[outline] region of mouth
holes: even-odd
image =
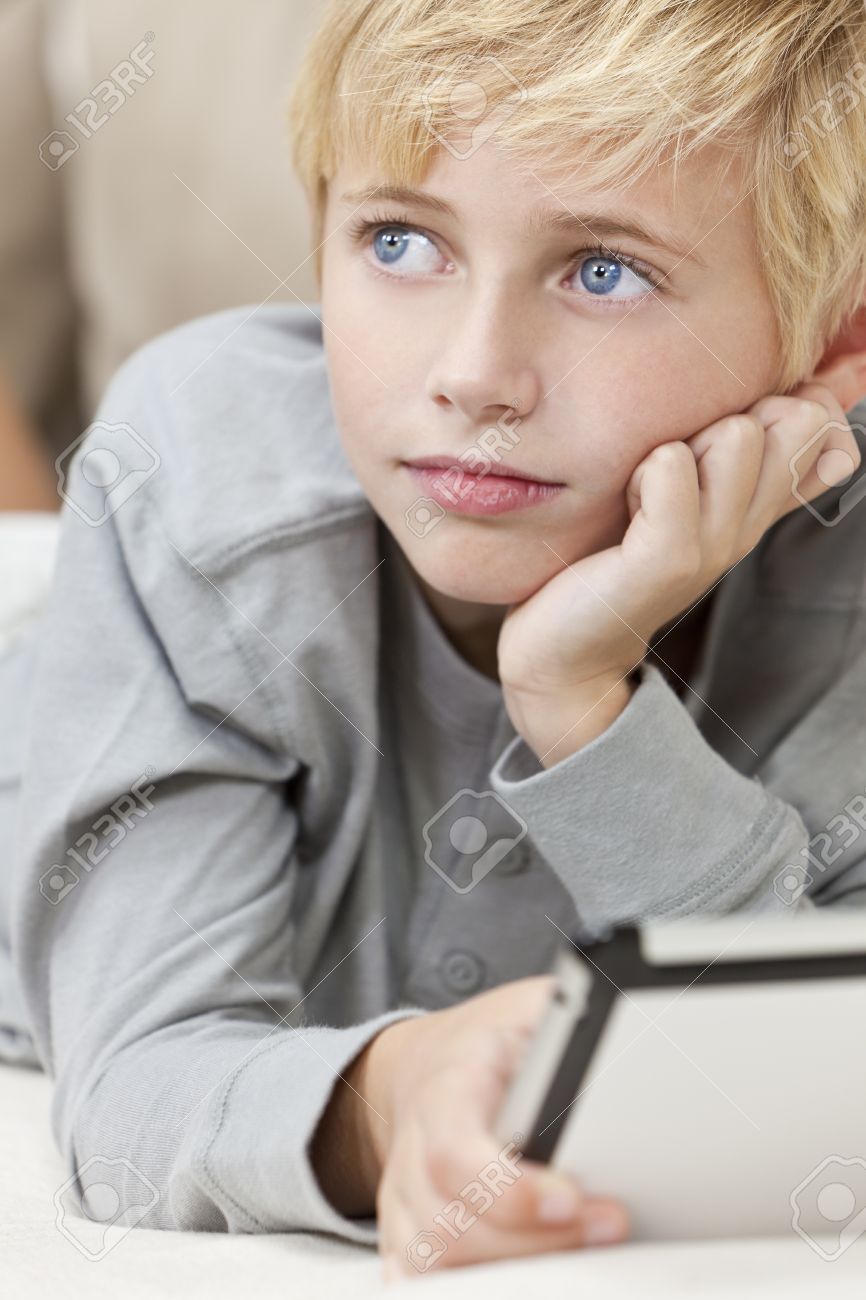
[[[416,486],[425,494],[417,503],[429,512],[429,502],[433,502],[441,514],[450,513],[464,515],[493,516],[542,505],[558,495],[566,484],[538,478],[514,467],[496,464],[495,472],[491,470],[489,460],[475,468],[460,461],[459,457],[434,455],[402,462],[403,467],[414,477]]]
[[[414,469],[452,469],[466,475],[471,475],[477,478],[516,479],[545,486],[556,487],[565,486],[562,482],[543,478],[511,466],[491,461],[479,467],[462,462],[459,456],[432,455],[402,462],[408,467]]]

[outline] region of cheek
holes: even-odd
[[[698,324],[690,325],[691,332],[671,317],[672,328],[637,341],[611,340],[611,351],[599,349],[585,367],[578,368],[572,378],[567,399],[570,411],[578,413],[572,457],[576,469],[589,470],[595,483],[623,489],[636,465],[655,447],[667,441],[686,439],[724,416],[745,410],[769,391],[777,360],[774,350],[775,328],[772,320],[759,311],[746,324],[738,311],[720,325],[717,317],[712,343],[702,343]],[[569,428],[567,413],[562,427]]]
[[[378,307],[375,283],[355,261],[332,253],[325,260],[320,300],[323,323],[323,341],[329,376],[333,407],[339,426],[345,429],[347,439],[367,430],[380,439],[394,423],[394,412],[408,409],[406,395],[417,391],[418,367],[414,364],[411,332],[407,331],[404,315],[390,320],[386,302]]]
[[[636,466],[657,444],[689,436],[710,419],[719,395],[681,377],[694,373],[695,353],[674,336],[640,348],[612,338],[610,348],[601,349],[573,374],[554,425],[570,433],[567,456],[572,478],[586,492],[603,495],[623,491]]]

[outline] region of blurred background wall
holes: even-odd
[[[202,313],[233,305],[316,299],[305,199],[291,171],[286,114],[287,97],[306,40],[320,17],[322,0],[0,0],[0,85],[7,110],[0,117],[0,161],[3,171],[0,210],[0,376],[7,388],[6,419],[22,418],[52,457],[87,426],[110,375],[136,347],[167,328]]]

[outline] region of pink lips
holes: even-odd
[[[473,472],[471,467],[460,463],[458,458],[431,456],[404,463],[414,478],[419,489],[446,511],[470,515],[496,515],[538,504],[551,499],[565,484],[540,481],[512,468],[498,465],[496,472]]]

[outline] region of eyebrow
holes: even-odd
[[[616,214],[596,214],[573,213],[566,208],[550,208],[540,207],[532,210],[524,227],[525,235],[531,236],[549,231],[582,234],[590,233],[597,238],[632,238],[693,261],[706,268],[706,263],[695,251],[677,240],[671,233],[651,226],[635,217],[627,217]],[[371,185],[344,193],[339,201],[352,206],[361,206],[375,199],[426,208],[459,221],[458,212],[446,200],[422,190],[392,185]]]

